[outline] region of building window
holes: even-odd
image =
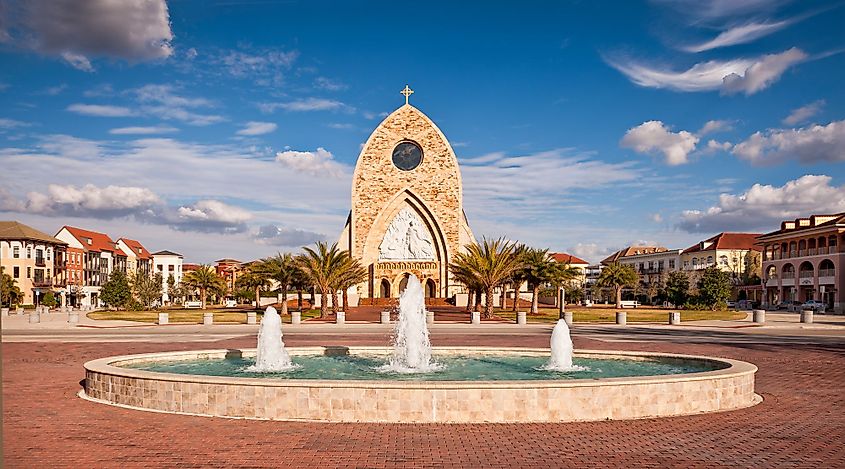
[[[29,278],[31,278],[31,267],[27,267],[27,273],[26,277]]]
[[[26,252],[26,257],[27,259],[31,259],[32,256],[31,249],[30,247],[27,247]]]
[[[14,278],[20,278],[20,267],[16,266],[14,266],[13,269],[13,274]]]
[[[683,263],[684,270],[685,269],[689,267],[689,261],[685,260]]]
[[[163,265],[159,264],[158,266],[157,264],[157,270],[160,272],[164,271],[163,270]]]
[[[13,258],[19,258],[20,256],[20,247],[18,246],[14,246],[13,249]]]
[[[47,268],[49,269],[46,269],[46,274],[48,278],[51,276],[51,269]]]
[[[693,268],[697,267],[698,265],[698,258],[693,258],[692,260],[692,264]]]
[[[713,258],[713,256],[708,256],[707,260],[707,264],[708,266],[713,264],[714,263]]]
[[[168,271],[170,272],[174,272],[175,266],[173,265],[168,265]]]
[[[47,250],[46,253],[46,260],[51,260],[51,250]]]
[[[675,261],[673,260],[669,260],[668,265],[670,269],[674,269],[675,267]]]
[[[658,261],[658,268],[659,270],[663,270],[664,266],[664,261],[660,260],[662,261]]]
[[[721,257],[720,255],[720,264],[723,266],[727,267],[728,265],[728,258],[726,255],[722,255]]]

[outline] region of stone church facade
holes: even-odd
[[[417,108],[406,102],[411,90],[405,87],[406,103],[384,119],[373,132],[361,150],[353,176],[350,214],[339,241],[339,247],[350,251],[370,273],[366,284],[357,285],[360,298],[398,298],[410,274],[419,277],[428,298],[447,298],[460,291],[460,286],[451,281],[448,266],[454,255],[474,240],[462,207],[462,180],[456,156],[446,137],[434,123]]]

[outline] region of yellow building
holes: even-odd
[[[63,304],[61,290],[65,286],[65,269],[66,243],[45,233],[15,221],[0,221],[0,262],[3,272],[11,276],[23,294],[22,304],[39,304],[47,292],[55,292],[56,300]]]

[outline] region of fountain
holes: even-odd
[[[422,373],[434,371],[440,367],[432,361],[430,340],[426,320],[426,315],[423,288],[416,275],[411,275],[408,280],[406,288],[399,298],[399,319],[395,327],[393,341],[393,354],[389,363],[379,368],[384,372],[407,373]]]
[[[566,372],[573,371],[584,371],[585,367],[573,365],[573,346],[568,325],[564,319],[559,319],[553,330],[550,342],[550,357],[549,362],[541,369],[552,371]]]
[[[432,347],[429,341],[422,288],[418,279],[412,276],[400,298],[400,317],[395,330],[393,346],[341,346],[284,348],[280,317],[272,307],[267,308],[259,333],[257,349],[166,352],[103,358],[85,363],[86,376],[80,396],[93,401],[132,408],[197,415],[300,421],[433,423],[524,422],[559,422],[662,417],[739,409],[762,401],[754,392],[755,365],[730,359],[646,352],[579,350],[574,356],[568,325],[561,319],[553,329],[550,348],[505,347]]]
[[[258,343],[255,364],[246,368],[247,371],[264,373],[289,371],[298,368],[292,362],[288,353],[285,348],[282,336],[281,317],[273,306],[267,306],[260,325],[258,336]]]

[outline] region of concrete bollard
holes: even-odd
[[[672,312],[668,313],[668,321],[669,325],[680,325],[681,321],[681,316],[680,312]]]
[[[162,312],[158,313],[158,324],[161,325],[165,325],[169,324],[169,313],[165,312]]]
[[[390,322],[390,311],[381,311],[380,316],[380,323],[383,324],[389,324]]]
[[[291,312],[291,323],[294,324],[301,324],[301,312],[299,311],[293,311],[295,312]]]
[[[617,312],[616,313],[616,324],[619,325],[626,325],[627,323],[627,312],[619,311]]]
[[[429,324],[433,324],[434,322],[434,312],[430,311],[426,311],[426,323]]]
[[[761,324],[766,322],[766,311],[762,309],[755,309],[752,314],[752,318],[754,323],[759,323]]]
[[[480,324],[481,320],[481,316],[480,312],[474,311],[472,312],[471,313],[471,323],[474,324]]]
[[[20,307],[19,306],[16,310],[16,314],[19,316],[25,315],[24,314],[24,309]]]
[[[573,318],[573,312],[569,311],[564,311],[564,321],[566,322],[567,326],[571,327],[573,324],[574,319]]]
[[[343,311],[338,311],[336,315],[336,324],[341,325],[345,324],[345,312]]]
[[[36,323],[40,323],[40,313],[39,313],[35,311],[29,314],[29,323],[33,324]]]
[[[203,325],[213,325],[213,321],[214,321],[213,317],[213,313],[208,312],[210,313],[203,313]]]
[[[1,313],[2,311],[2,316],[9,316],[10,308],[0,308]]]
[[[518,311],[517,314],[516,321],[518,325],[526,325],[527,323],[527,312],[523,311]]]
[[[247,324],[249,325],[253,325],[257,324],[257,313],[255,312],[247,312]]]
[[[68,313],[68,323],[73,325],[78,324],[79,320],[79,314],[75,312],[72,312]]]
[[[812,324],[813,322],[813,317],[814,313],[813,310],[802,310],[800,316],[800,322],[806,324]]]
[[[43,306],[42,309],[41,314],[47,314],[47,316],[50,312],[50,308],[46,306]]]

